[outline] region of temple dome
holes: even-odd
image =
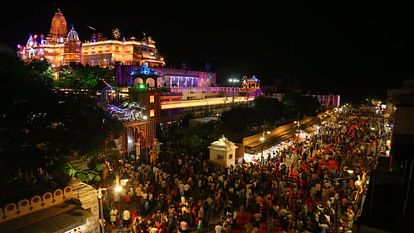
[[[68,41],[79,41],[79,37],[77,32],[75,30],[73,26],[72,27],[67,36]]]
[[[57,36],[65,36],[68,34],[67,29],[67,25],[66,20],[64,16],[61,12],[59,8],[58,10],[55,14],[52,19],[50,30],[50,34]]]

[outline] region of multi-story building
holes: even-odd
[[[93,34],[91,38],[83,43],[80,41],[79,36],[72,25],[68,34],[66,19],[59,9],[53,17],[51,22],[50,33],[45,37],[42,33],[41,35],[31,34],[25,45],[18,45],[18,56],[25,61],[30,61],[34,59],[47,60],[53,67],[57,67],[71,63],[81,63],[85,65],[108,67],[118,63],[122,64],[139,65],[146,64],[151,67],[161,67],[165,66],[164,58],[159,54],[153,39],[144,35],[143,39],[140,41],[133,37],[128,40],[122,37],[118,29],[113,29],[113,39],[104,38],[101,33]]]
[[[91,40],[82,44],[82,58],[81,63],[93,66],[99,65],[104,67],[118,63],[129,65],[141,65],[146,64],[151,67],[162,67],[166,65],[163,57],[161,57],[155,45],[155,41],[150,37],[144,37],[141,41],[137,41],[133,36],[128,40],[119,40],[117,32],[119,30],[114,30],[114,39],[109,40],[104,38],[92,36]]]
[[[186,69],[174,69],[162,67],[152,67],[152,71],[156,72],[157,76],[156,80],[148,79],[147,81],[153,80],[153,82],[157,84],[157,87],[176,88],[191,88],[210,87],[216,85],[216,73],[212,72],[192,70]],[[120,86],[129,86],[134,84],[137,80],[133,79],[131,74],[141,67],[137,65],[120,65],[116,67],[117,84]]]

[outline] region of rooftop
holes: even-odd
[[[78,205],[65,202],[65,203],[32,213],[0,224],[1,232],[6,233],[12,232],[15,233],[26,233],[45,232],[43,233],[65,232],[72,229],[85,223],[87,218],[91,216],[91,213],[79,207]]]

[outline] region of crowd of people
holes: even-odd
[[[354,108],[348,107],[332,114],[330,118],[323,121],[317,131],[304,137],[294,136],[288,144],[280,150],[274,150],[267,159],[259,163],[247,163],[243,161],[230,167],[218,167],[198,157],[180,154],[168,159],[159,158],[156,164],[139,164],[122,160],[113,168],[112,174],[127,172],[131,178],[120,195],[109,192],[105,199],[105,207],[106,232],[116,232],[120,230],[134,232],[167,233],[195,231],[199,232],[214,231],[218,233],[243,232],[249,233],[264,232],[350,232],[354,219],[360,215],[365,195],[370,172],[376,165],[376,152],[380,142],[384,120],[370,108]]]

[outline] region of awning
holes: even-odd
[[[281,135],[282,136],[274,137],[270,138],[263,142],[263,143],[259,141],[254,143],[248,144],[250,145],[245,145],[245,151],[246,153],[255,154],[259,153],[263,150],[265,150],[274,146],[282,142],[283,141],[287,140],[294,135],[294,132],[289,132],[289,133]]]
[[[315,132],[317,129],[315,127],[312,126],[310,127],[305,128],[302,130],[309,134]]]

